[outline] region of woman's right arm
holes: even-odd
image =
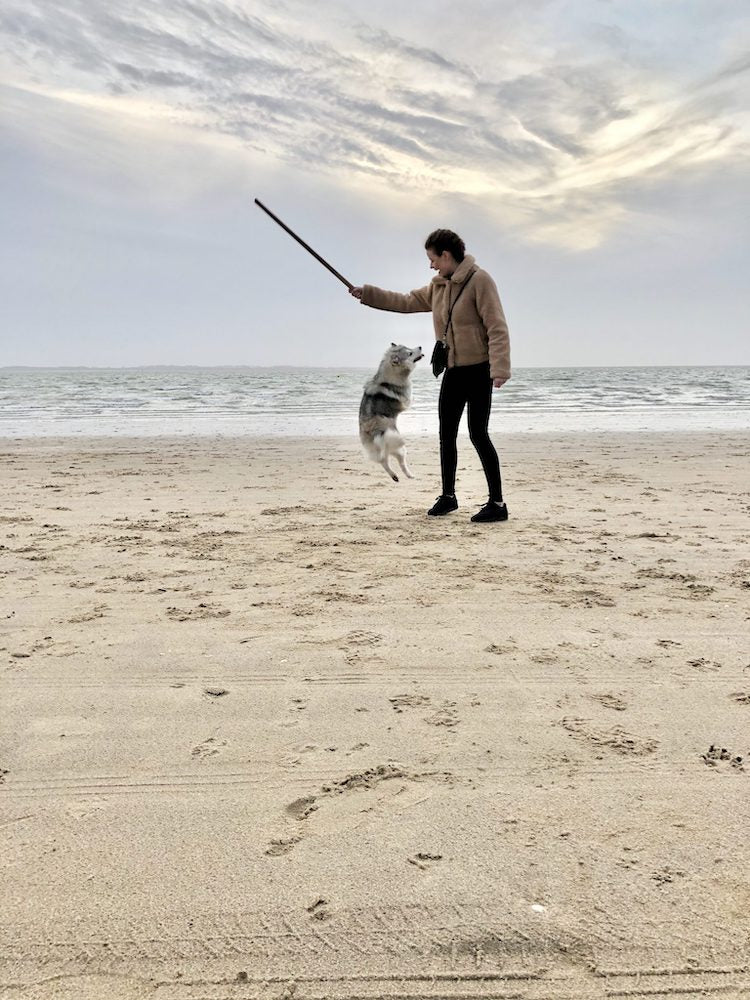
[[[351,288],[350,293],[364,305],[381,310],[405,313],[418,312],[429,312],[432,308],[432,284],[405,294],[384,290],[375,286],[367,285]]]

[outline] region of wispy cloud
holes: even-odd
[[[356,183],[363,177],[387,190],[476,198],[535,237],[580,246],[596,245],[623,209],[627,188],[745,154],[746,140],[740,91],[747,79],[748,59],[732,52],[726,39],[685,84],[661,70],[652,46],[626,24],[601,24],[603,6],[591,2],[591,21],[579,37],[555,39],[555,18],[531,26],[509,17],[505,4],[480,4],[484,24],[468,25],[451,46],[433,44],[405,22],[379,23],[375,12],[367,25],[325,1],[315,7],[248,3],[243,7],[223,2],[133,0],[127,7],[93,5],[87,0],[6,0],[0,20],[8,78],[18,87],[43,87],[46,92],[107,100],[113,116],[126,98],[141,97],[142,114],[193,125],[261,152],[264,156],[309,171],[324,171]],[[486,42],[494,33],[506,58],[493,63]]]

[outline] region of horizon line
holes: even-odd
[[[243,370],[330,371],[335,370],[370,371],[371,365],[294,365],[283,364],[263,365],[241,364],[210,365],[197,364],[136,364],[132,365],[0,365],[0,372],[29,371],[142,371],[165,370]],[[549,370],[606,369],[677,368],[750,368],[750,361],[743,363],[701,363],[679,364],[672,363],[572,365],[518,365],[515,370]]]

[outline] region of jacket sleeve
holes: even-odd
[[[477,310],[488,334],[489,344],[490,373],[492,378],[511,378],[509,331],[495,282],[485,271],[477,275],[476,296]]]
[[[404,313],[419,312],[429,312],[432,308],[432,284],[405,294],[384,290],[372,285],[364,285],[361,300],[362,304],[381,310]]]

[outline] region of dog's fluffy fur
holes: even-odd
[[[395,457],[405,476],[409,478],[413,476],[406,463],[406,450],[404,441],[397,428],[396,421],[399,414],[409,407],[411,401],[410,376],[417,361],[424,356],[420,347],[411,349],[402,345],[392,344],[384,354],[377,372],[365,385],[359,412],[360,438],[367,457],[381,464],[393,481],[399,481],[389,462],[391,456]]]

